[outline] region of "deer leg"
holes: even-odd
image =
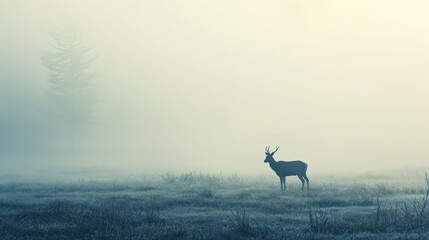
[[[281,187],[281,191],[283,191],[283,184],[282,177],[279,176]]]
[[[283,191],[287,192],[286,191],[286,177],[283,176],[282,178],[283,184]]]
[[[304,190],[304,187],[305,181],[303,177],[304,176],[298,175],[298,177],[300,180],[302,184],[302,190]]]
[[[304,174],[303,177],[305,179],[307,183],[307,191],[309,188],[309,180],[306,174]]]

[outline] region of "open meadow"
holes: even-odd
[[[166,174],[155,178],[140,177],[136,176],[111,180],[79,180],[59,182],[11,181],[2,177],[0,187],[0,239],[202,239],[429,239],[429,208],[428,204],[429,184],[423,172],[412,176],[400,175],[392,176],[369,174],[344,177],[318,176],[310,176],[310,191],[301,191],[298,177],[287,177],[287,192],[282,195],[278,178],[271,175],[250,177],[190,173],[179,175]]]

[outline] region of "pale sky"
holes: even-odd
[[[39,139],[39,130],[32,125],[45,110],[48,72],[40,62],[40,53],[50,48],[49,31],[66,23],[72,23],[82,29],[84,40],[99,56],[92,68],[102,74],[99,80],[100,98],[97,129],[92,142],[97,155],[75,165],[96,165],[139,168],[149,171],[186,171],[254,173],[271,173],[269,167],[263,163],[265,145],[280,146],[276,160],[301,159],[309,164],[309,172],[369,171],[426,165],[429,158],[429,106],[429,67],[429,18],[427,1],[370,0],[352,1],[312,1],[198,0],[144,1],[70,0],[10,1],[2,0],[0,5],[0,130],[7,132],[0,139],[3,145],[27,153],[14,162],[30,166],[35,162],[50,158],[33,154],[41,142],[49,143],[49,139]],[[7,147],[0,147],[1,160],[11,162],[15,155],[3,154]],[[18,135],[29,140],[29,149],[21,145]]]

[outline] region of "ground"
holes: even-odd
[[[204,174],[194,172],[180,175],[166,174],[155,178],[142,176],[118,177],[113,180],[38,181],[9,180],[5,177],[1,178],[0,187],[0,239],[202,239],[429,239],[429,210],[427,193],[429,185],[425,180],[424,172],[413,174],[414,177],[398,175],[392,176],[373,174],[340,177],[330,176],[310,176],[311,183],[309,191],[300,191],[300,181],[295,177],[287,177],[287,193],[281,194],[279,180],[273,175],[248,177]]]

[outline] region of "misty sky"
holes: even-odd
[[[31,167],[49,163],[87,166],[130,167],[144,171],[182,171],[268,173],[272,171],[263,163],[265,145],[280,146],[276,159],[301,159],[309,163],[309,172],[368,171],[425,165],[429,156],[429,94],[429,28],[428,1],[379,0],[345,1],[341,0],[313,1],[195,0],[175,1],[37,0],[2,0],[0,4],[0,162],[10,165]],[[51,49],[49,32],[59,26],[70,23],[82,29],[84,43],[93,48],[98,57],[92,69],[100,73],[97,123],[89,144],[94,153],[83,160],[67,160],[40,150],[54,143],[44,131],[49,124],[47,69],[40,63],[41,52]]]

